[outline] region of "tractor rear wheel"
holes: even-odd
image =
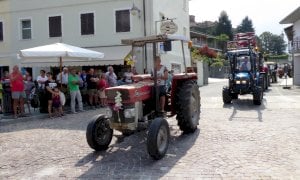
[[[178,121],[178,125],[180,128],[184,133],[189,133],[194,132],[197,128],[198,123],[199,125],[200,111],[200,93],[199,88],[195,81],[189,81],[183,82],[183,84],[179,88],[177,96],[177,114],[176,118]]]
[[[256,105],[261,105],[263,97],[263,89],[261,87],[257,87],[254,89],[253,96],[253,104]]]
[[[87,142],[89,146],[93,149],[97,151],[106,150],[108,147],[112,139],[113,134],[113,130],[110,128],[108,118],[104,115],[101,114],[94,116],[87,126],[86,135]]]
[[[155,118],[150,125],[147,137],[147,149],[150,156],[154,159],[158,160],[162,158],[166,153],[168,148],[170,137],[170,132],[168,123],[165,119],[161,118]]]
[[[229,89],[226,85],[226,87],[223,87],[222,93],[223,101],[224,104],[228,104],[231,103],[232,99],[232,97]]]

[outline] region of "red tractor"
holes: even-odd
[[[167,115],[159,113],[159,101],[157,81],[156,71],[153,78],[149,74],[133,76],[135,83],[113,87],[106,89],[107,100],[109,107],[106,114],[99,114],[92,118],[88,125],[86,133],[86,138],[88,143],[91,148],[97,151],[106,150],[111,142],[113,134],[113,130],[117,130],[123,133],[123,135],[129,135],[138,130],[144,129],[148,129],[147,138],[147,149],[150,156],[155,159],[161,159],[167,151],[170,138],[170,132],[168,122],[165,117]],[[195,131],[199,123],[200,115],[200,95],[199,88],[196,82],[197,78],[196,73],[180,73],[173,76],[171,91],[167,96],[166,105],[165,109],[168,110],[167,117],[176,116],[179,128],[185,133],[191,133]],[[139,38],[122,40],[122,44],[131,45],[134,47],[142,47],[148,44],[152,44],[153,52],[153,57],[156,57],[157,43],[161,43],[175,41],[181,41],[184,64],[185,65],[185,58],[183,44],[190,41],[184,37],[176,35],[168,35],[158,35]]]

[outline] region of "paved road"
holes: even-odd
[[[300,179],[300,89],[284,90],[279,86],[273,86],[265,95],[263,105],[259,106],[252,105],[252,96],[242,96],[230,105],[223,106],[221,95],[221,88],[226,82],[222,80],[214,80],[207,86],[201,87],[202,105],[201,121],[198,130],[192,135],[182,135],[177,126],[174,118],[169,118],[172,138],[167,155],[164,159],[157,161],[151,160],[146,151],[146,132],[140,132],[125,138],[117,132],[109,149],[105,152],[95,152],[89,148],[85,140],[85,129],[89,118],[97,114],[97,110],[91,111],[56,119],[33,119],[20,122],[16,121],[0,123],[0,179],[131,179],[231,179]]]

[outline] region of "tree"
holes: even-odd
[[[269,54],[270,52],[272,41],[272,33],[268,32],[264,32],[259,36],[261,43],[261,51],[265,54]]]
[[[273,39],[272,50],[274,54],[279,55],[283,54],[286,49],[286,44],[284,40],[283,36],[279,35],[274,35]]]
[[[253,27],[252,20],[247,17],[249,16],[246,16],[242,21],[240,25],[237,26],[237,31],[238,33],[251,32],[255,32],[254,28]]]
[[[220,34],[219,36],[216,36],[216,38],[219,43],[220,47],[221,47],[223,52],[227,51],[226,50],[227,40],[228,42],[229,38],[228,35],[224,34]]]
[[[222,11],[219,17],[218,23],[216,27],[216,33],[215,35],[217,36],[222,34],[226,34],[228,36],[231,41],[233,37],[232,26],[231,21],[230,21],[228,16],[226,12],[224,11]]]
[[[276,35],[269,32],[264,32],[259,36],[261,43],[261,50],[264,54],[268,54],[279,55],[284,54],[284,52],[286,48],[286,44],[283,38],[283,35]]]

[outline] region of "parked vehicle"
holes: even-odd
[[[98,151],[107,149],[112,139],[114,129],[120,131],[125,135],[129,135],[148,126],[147,143],[147,149],[150,156],[155,159],[161,159],[167,151],[170,138],[170,132],[168,122],[163,114],[158,111],[159,103],[158,90],[156,73],[155,71],[153,79],[149,74],[133,76],[135,83],[113,87],[106,89],[107,101],[109,105],[108,111],[106,115],[102,114],[97,115],[89,122],[86,133],[86,138],[90,147]],[[166,110],[170,110],[168,113],[168,117],[176,115],[178,125],[184,133],[191,133],[195,131],[199,123],[200,113],[200,94],[198,85],[196,83],[197,77],[197,73],[182,73],[178,74],[174,74],[170,94],[167,98]],[[176,35],[158,35],[132,39],[121,40],[123,44],[130,45],[134,47],[142,47],[148,44],[152,44],[153,54],[154,58],[156,55],[157,43],[168,43],[172,41],[181,41],[181,45],[188,41],[185,37]],[[185,66],[184,48],[182,48],[182,55]]]

